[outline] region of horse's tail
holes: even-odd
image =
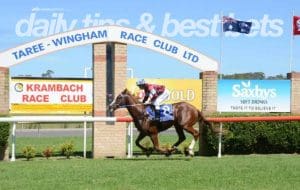
[[[203,115],[201,111],[197,110],[198,112],[198,119],[199,125],[206,124],[204,125],[208,126],[213,133],[219,133],[220,131],[213,126],[212,123],[209,122]]]

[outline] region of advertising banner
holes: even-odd
[[[202,109],[202,80],[196,79],[146,79],[144,80],[148,83],[155,84],[161,84],[165,85],[168,90],[170,91],[170,95],[169,99],[165,102],[163,103],[169,104],[178,102],[182,101],[187,102],[193,105],[200,110]],[[140,100],[142,100],[144,96],[143,92],[144,91],[139,89],[136,85],[136,80],[138,79],[131,79],[127,80],[127,87],[131,92],[140,97]]]
[[[218,106],[217,110],[221,112],[290,112],[290,96],[291,98],[290,89],[290,80],[218,80]]]
[[[77,80],[66,79],[68,80],[56,79],[18,79],[14,78],[16,79],[11,79],[10,86],[10,97],[11,113],[14,114],[30,113],[35,114],[56,114],[60,113],[67,114],[81,114],[88,113],[92,112],[92,80],[76,79]]]
[[[114,42],[126,43],[127,44],[134,45],[149,49],[164,54],[203,71],[217,70],[218,64],[215,60],[190,48],[184,46],[179,43],[170,40],[153,34],[130,28],[118,26],[96,26],[98,27],[93,27],[70,31],[47,37],[27,43],[0,53],[0,66],[5,67],[9,67],[15,64],[21,63],[28,60],[57,51],[64,49],[93,43]]]

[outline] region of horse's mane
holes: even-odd
[[[121,93],[125,95],[125,94],[131,97],[135,104],[136,104],[140,103],[138,99],[139,98],[134,95],[126,88],[127,89],[123,89],[125,90]]]

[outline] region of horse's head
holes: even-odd
[[[125,107],[128,103],[128,98],[130,94],[130,92],[126,89],[122,91],[114,100],[109,106],[110,111],[112,112],[119,108]]]

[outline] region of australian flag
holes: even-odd
[[[251,29],[252,23],[252,22],[241,21],[231,18],[232,17],[223,16],[223,31],[225,32],[229,31],[242,33],[249,34]]]

